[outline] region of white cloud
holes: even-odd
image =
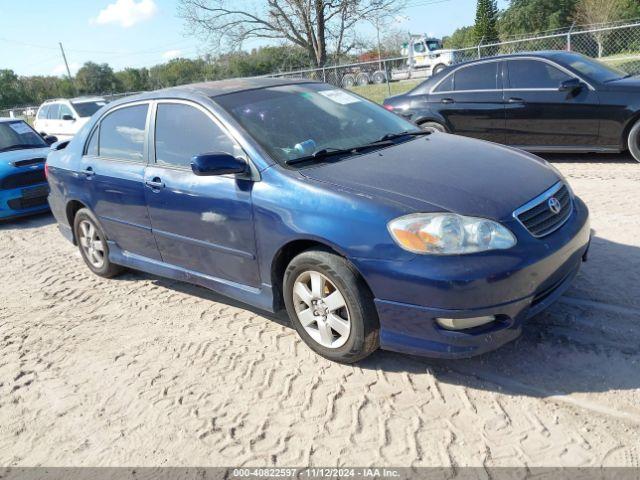
[[[113,23],[118,24],[124,28],[128,28],[140,22],[150,19],[157,13],[158,9],[154,0],[141,0],[136,2],[136,0],[117,0],[113,3],[108,5],[105,9],[101,10],[96,18],[91,20],[91,23],[104,24],[108,24]]]
[[[57,65],[52,69],[51,74],[57,76],[67,76],[66,64],[62,63]],[[80,64],[76,63],[70,63],[69,67],[72,76],[75,75],[80,68]]]
[[[182,55],[182,51],[178,49],[173,49],[175,50],[169,50],[163,53],[162,56],[165,60],[169,60],[180,57]]]

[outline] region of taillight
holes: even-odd
[[[49,169],[48,165],[45,161],[44,168],[45,179],[46,177],[48,180]]]
[[[386,104],[382,106],[389,111],[393,111],[394,109],[393,105]]]

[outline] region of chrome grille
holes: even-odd
[[[558,229],[567,221],[571,214],[573,209],[573,204],[570,192],[567,186],[563,182],[559,182],[551,188],[525,205],[514,212],[514,216],[533,236],[538,238],[543,237]]]

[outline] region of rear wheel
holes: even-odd
[[[375,71],[372,77],[372,80],[374,84],[381,84],[386,82],[387,78],[386,72],[381,70]]]
[[[114,276],[121,272],[123,268],[110,262],[108,255],[108,246],[106,241],[106,237],[94,215],[87,208],[81,208],[76,214],[74,221],[74,229],[75,235],[82,258],[91,271],[96,274],[103,277],[109,278]]]
[[[636,161],[640,162],[640,121],[637,121],[635,125],[634,125],[629,133],[628,140],[628,147],[630,152]]]
[[[371,81],[370,77],[368,73],[363,72],[363,73],[358,74],[356,78],[356,82],[358,86],[363,86],[368,85]]]
[[[437,122],[427,121],[429,122],[425,122],[418,124],[420,125],[418,126],[424,130],[436,131],[446,133],[447,131],[446,127],[443,125]]]
[[[341,83],[343,88],[350,88],[354,86],[356,82],[355,76],[351,74],[347,74],[343,76]]]
[[[366,357],[378,348],[379,342],[378,334],[379,326],[377,314],[370,291],[355,269],[343,258],[330,252],[319,250],[309,250],[295,257],[290,263],[285,273],[283,284],[286,308],[293,325],[304,342],[314,351],[327,359],[343,363],[353,363]]]

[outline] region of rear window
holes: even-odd
[[[50,104],[48,110],[47,119],[59,119],[60,105],[61,104]]]
[[[144,152],[145,130],[148,106],[147,104],[121,108],[109,113],[101,122],[99,130],[99,156],[139,162],[143,162]]]
[[[38,113],[38,119],[46,119],[48,114],[49,106],[50,105],[43,105],[40,109]]]

